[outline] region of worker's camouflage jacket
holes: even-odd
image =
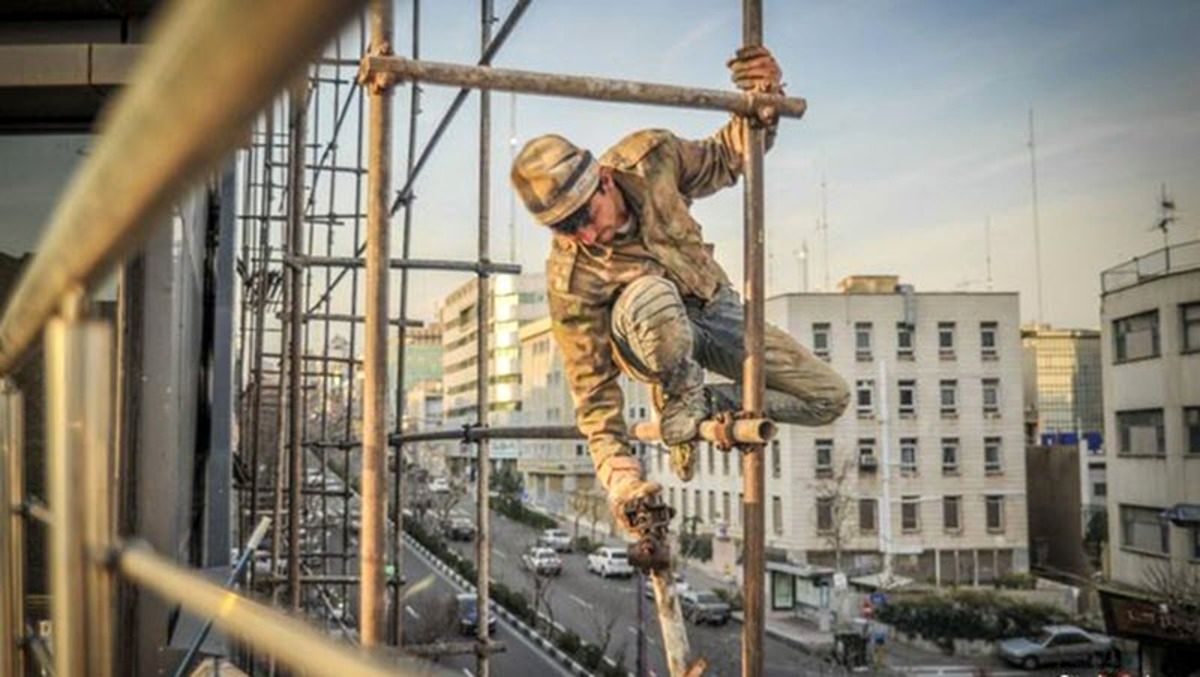
[[[645,130],[633,133],[608,150],[599,163],[614,169],[614,177],[635,217],[636,227],[607,246],[586,246],[567,236],[555,234],[547,264],[549,309],[575,403],[577,426],[588,439],[592,458],[598,470],[611,455],[629,454],[616,350],[610,340],[612,306],[625,285],[644,274],[665,276],[677,285],[682,297],[710,301],[722,285],[729,285],[728,277],[712,256],[712,246],[704,242],[702,228],[689,214],[690,201],[734,184],[742,171],[741,140],[743,120],[736,117],[711,137],[697,141],[680,139],[666,130]]]

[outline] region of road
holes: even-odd
[[[637,629],[637,600],[636,579],[603,579],[587,572],[585,555],[581,554],[565,554],[563,576],[552,579],[544,594],[552,619],[591,643],[604,644],[603,637],[607,634],[610,639],[606,653],[632,670],[635,664]],[[534,595],[533,577],[520,566],[520,555],[536,541],[537,531],[492,512],[493,579],[508,586],[524,591],[531,599]],[[693,653],[704,656],[711,665],[705,675],[740,676],[741,624],[731,622],[722,627],[688,625],[688,634]],[[766,675],[775,677],[845,673],[839,668],[769,637],[764,642]],[[668,674],[652,601],[646,598],[644,607],[647,638],[647,666],[650,674],[664,677]],[[474,548],[472,543],[452,543],[455,550],[474,561]]]

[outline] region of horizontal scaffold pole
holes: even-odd
[[[402,80],[489,90],[614,102],[632,103],[725,111],[742,115],[757,115],[760,110],[771,109],[783,117],[801,118],[806,110],[806,101],[802,98],[750,92],[736,92],[653,83],[474,66],[410,59],[400,57],[366,56],[361,68],[368,73],[389,73]]]
[[[582,435],[575,426],[485,427],[472,425],[465,427],[390,435],[390,442],[392,446],[417,442],[457,440],[471,443],[481,439],[543,439],[568,440],[584,439]],[[738,443],[755,444],[766,444],[776,435],[776,425],[768,418],[748,418],[731,421],[707,420],[700,423],[698,439],[715,443],[727,440]],[[642,442],[661,442],[661,434],[658,422],[646,421],[630,425],[630,436]],[[342,442],[312,442],[312,446],[324,446],[346,448],[358,446],[356,441]]]
[[[521,270],[520,264],[487,262],[440,260],[406,259],[392,258],[387,265],[392,269],[408,269],[458,271],[478,273],[520,274]],[[312,267],[334,267],[361,268],[365,267],[365,259],[354,257],[299,256],[291,258],[297,265]]]

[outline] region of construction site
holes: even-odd
[[[98,128],[98,134],[55,205],[33,255],[2,271],[0,335],[0,672],[7,675],[296,674],[327,675],[420,674],[790,674],[834,670],[781,646],[768,657],[764,644],[764,450],[776,428],[763,414],[763,131],[747,131],[744,185],[744,410],[699,429],[742,466],[745,534],[741,630],[685,628],[671,573],[667,507],[651,508],[629,554],[645,584],[610,583],[574,597],[590,617],[620,589],[622,613],[638,611],[636,628],[602,618],[595,633],[541,614],[536,571],[529,588],[498,582],[492,500],[512,500],[498,487],[489,450],[497,440],[583,440],[575,426],[489,425],[489,337],[501,320],[491,303],[474,301],[459,317],[474,339],[473,416],[446,430],[406,430],[406,350],[424,325],[410,317],[410,280],[431,272],[456,273],[479,300],[522,267],[497,255],[489,209],[492,92],[688,108],[755,117],[768,110],[793,125],[806,109],[802,98],[489,67],[508,42],[517,41],[530,0],[519,0],[499,16],[491,0],[479,2],[478,60],[464,65],[421,60],[421,3],[355,2],[322,0],[276,3],[209,2],[131,3],[116,13],[104,3],[16,3],[5,19],[39,24],[43,33],[111,22],[123,41],[64,55],[48,44],[5,48],[22,70],[4,86],[49,85],[47,100],[26,106],[7,99],[4,123],[16,131]],[[478,127],[478,177],[465,179],[459,200],[479,203],[477,223],[445,226],[436,236],[477,240],[477,256],[466,261],[411,258],[423,169],[450,126]],[[436,440],[459,447],[469,462],[448,479],[466,495],[452,514],[438,505],[441,488],[414,450]],[[740,7],[744,46],[762,44],[762,2],[745,0]],[[659,454],[659,425],[648,416],[632,422],[631,435]],[[458,90],[447,110],[421,110],[423,88]],[[457,519],[465,545],[448,547],[440,536]],[[75,54],[86,63],[81,83],[63,75]],[[408,148],[397,154],[393,126],[405,124]],[[478,98],[478,118],[457,114],[469,96]],[[394,53],[401,32],[412,53]]]

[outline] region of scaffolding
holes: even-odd
[[[48,401],[48,503],[23,495],[21,394],[7,379],[0,384],[0,550],[14,555],[0,559],[0,670],[18,675],[25,660],[52,663],[55,674],[113,675],[112,595],[119,580],[145,588],[206,619],[240,643],[239,663],[251,673],[276,663],[314,674],[427,674],[438,669],[382,645],[426,656],[430,651],[403,645],[404,449],[420,441],[459,440],[475,447],[477,614],[475,642],[438,646],[437,650],[476,654],[478,676],[490,675],[490,654],[503,649],[490,637],[489,443],[495,439],[579,439],[574,426],[502,427],[489,425],[489,279],[521,272],[518,265],[492,261],[489,210],[491,118],[490,91],[500,91],[727,111],[744,116],[803,116],[804,99],[492,68],[491,63],[531,3],[518,0],[496,31],[492,0],[480,2],[480,57],[474,67],[420,60],[420,1],[412,2],[410,57],[395,56],[391,2],[375,1],[354,32],[339,32],[363,4],[351,1],[303,0],[283,6],[217,0],[173,6],[139,70],[109,116],[105,133],[56,209],[38,253],[0,319],[0,377],[10,375],[38,335],[44,331]],[[242,595],[208,582],[115,530],[112,476],[121,454],[110,441],[122,417],[107,406],[113,376],[111,327],[88,307],[85,292],[160,227],[167,207],[235,152],[241,168],[237,220],[240,226],[239,419],[237,541],[245,545],[229,584],[247,573]],[[745,517],[743,675],[762,675],[765,561],[762,447],[774,436],[774,424],[764,417],[763,129],[747,124],[744,212],[745,359],[741,417],[702,425],[703,439],[736,441],[743,467]],[[421,325],[408,317],[410,271],[459,271],[476,276],[475,422],[457,430],[403,431],[407,329]],[[410,258],[416,180],[469,93],[480,92],[477,254],[473,262]],[[48,527],[51,539],[53,652],[27,628],[22,596],[23,533]],[[411,84],[404,186],[392,195],[392,91],[400,83]],[[421,82],[461,88],[420,151],[417,144]],[[743,0],[743,45],[762,44],[761,0]],[[397,343],[394,427],[388,430],[388,329]],[[647,420],[630,426],[635,439],[657,441],[658,425]],[[391,221],[403,209],[399,258],[389,251]],[[253,565],[259,542],[271,541],[267,574]],[[671,666],[686,665],[686,646],[666,641]],[[363,653],[329,638],[331,630],[369,650]],[[331,340],[336,330],[350,336],[343,347]],[[206,83],[222,82],[218,97]]]

